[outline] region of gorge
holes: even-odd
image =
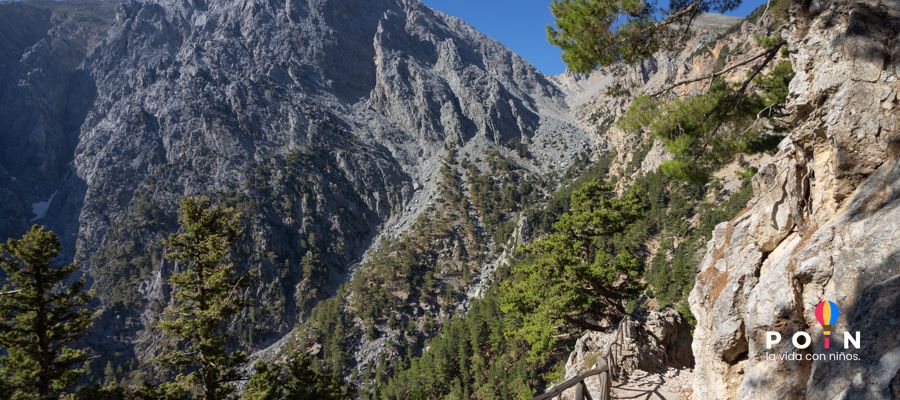
[[[510,323],[498,292],[517,264],[529,261],[522,248],[554,233],[554,223],[569,212],[574,193],[592,180],[608,181],[617,194],[638,187],[644,195],[644,212],[614,238],[633,245],[647,290],[629,308],[644,313],[637,331],[672,334],[650,344],[634,342],[633,368],[690,369],[690,398],[888,399],[900,397],[900,187],[900,3],[896,0],[771,1],[744,19],[704,13],[693,20],[683,48],[663,50],[637,64],[614,63],[589,74],[545,75],[507,48],[461,21],[412,0],[64,0],[30,0],[0,3],[0,240],[18,237],[35,223],[59,233],[65,261],[78,261],[96,297],[97,320],[79,345],[92,350],[86,381],[134,384],[167,378],[151,361],[167,346],[156,325],[173,299],[169,278],[183,267],[167,258],[163,240],[178,229],[178,199],[205,194],[242,212],[245,226],[233,254],[236,270],[255,278],[239,294],[252,302],[226,322],[234,348],[249,352],[248,375],[254,361],[274,362],[297,350],[339,374],[363,398],[410,398],[408,387],[433,388],[421,398],[500,398],[529,396],[582,371],[607,337],[582,330],[567,332],[539,363],[528,359],[528,349],[499,332]],[[784,48],[772,57],[790,68],[781,115],[764,118],[761,109],[750,127],[763,139],[715,165],[706,182],[682,183],[661,170],[678,155],[648,129],[628,129],[628,112],[641,94],[683,99],[709,91],[715,79],[736,85],[755,64],[729,69],[767,50],[767,38],[784,39]],[[809,331],[816,347],[821,335],[813,309],[821,300],[834,300],[843,310],[835,332],[862,332],[858,362],[772,360],[764,332],[780,332],[774,353],[790,353],[793,332]],[[459,346],[470,346],[454,368],[422,374]],[[774,62],[757,71],[765,78],[777,72]]]

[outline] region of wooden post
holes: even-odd
[[[616,379],[618,377],[618,373],[617,366],[612,354],[611,355],[611,352],[607,354],[607,365],[609,366],[610,376],[612,379]]]
[[[610,393],[611,391],[611,380],[607,379],[606,381],[605,388],[603,389],[607,394],[607,400],[611,397]]]
[[[616,371],[616,375],[618,379],[621,379],[622,374],[622,370],[621,365],[618,363],[621,362],[621,346],[616,346],[618,347],[616,356],[614,358],[615,365]]]
[[[576,385],[576,387],[575,400],[585,400],[584,398],[584,394],[586,390],[586,388],[583,380]]]
[[[607,389],[608,374],[605,372],[600,374],[599,378],[600,382],[600,400],[609,400],[609,393]]]
[[[610,354],[612,350],[610,347],[610,350],[606,355],[604,358],[609,369],[609,374],[612,379],[614,376],[614,372],[613,370],[614,366],[611,362],[611,359]]]

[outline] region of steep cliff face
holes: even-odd
[[[78,188],[74,198],[64,198],[61,188],[74,176],[71,166],[80,126],[95,97],[95,91],[89,75],[79,67],[86,54],[92,50],[113,18],[113,3],[105,1],[90,2],[76,1],[61,3],[46,1],[35,1],[28,4],[14,3],[0,4],[0,103],[0,205],[0,236],[5,238],[21,232],[32,222],[43,221],[62,234],[70,256],[75,234],[74,229],[68,229],[77,218]],[[49,207],[53,200],[66,202],[74,206],[67,209]]]
[[[780,145],[776,157],[753,178],[755,196],[742,215],[716,228],[689,300],[697,320],[693,349],[697,363],[694,399],[724,398],[897,398],[900,394],[900,340],[896,310],[900,303],[900,161],[900,116],[897,97],[900,90],[900,3],[894,0],[805,2],[792,8],[791,30],[783,33],[788,42],[796,76],[790,84],[791,133]],[[825,299],[837,302],[842,314],[832,332],[832,350],[823,350],[822,331],[814,315],[815,304]],[[859,361],[809,360],[790,361],[767,358],[767,354],[796,353],[856,353]],[[805,350],[794,350],[790,337],[801,330],[813,337],[813,346]],[[843,332],[860,331],[861,349],[843,349]],[[766,348],[765,331],[781,332],[783,340],[771,349]]]
[[[613,126],[635,92],[653,93],[677,81],[706,75],[734,57],[759,51],[749,38],[767,28],[722,17],[702,16],[695,36],[681,53],[664,53],[635,68],[618,67],[587,77],[545,77],[516,55],[457,19],[429,10],[415,0],[290,0],[286,1],[162,0],[123,3],[32,1],[0,5],[0,191],[0,240],[19,234],[30,223],[43,223],[63,234],[67,256],[82,258],[105,311],[90,340],[105,353],[148,360],[158,345],[152,326],[169,299],[165,280],[178,267],[163,260],[159,239],[174,229],[177,198],[209,192],[243,210],[248,228],[236,255],[241,271],[253,271],[260,280],[243,294],[256,302],[230,324],[245,349],[279,348],[288,342],[286,333],[347,281],[355,266],[416,224],[429,235],[408,235],[373,264],[401,257],[406,276],[360,266],[360,291],[341,293],[329,307],[353,329],[340,339],[357,369],[378,364],[390,341],[418,348],[436,328],[431,320],[456,312],[489,281],[503,249],[497,221],[513,224],[513,236],[524,235],[523,199],[541,199],[556,186],[550,177],[565,170],[584,149],[615,156],[608,176],[624,188],[641,173],[653,171],[667,156],[661,145]],[[900,211],[900,144],[897,107],[900,102],[900,3],[896,0],[867,0],[850,2],[804,2],[795,7],[788,39],[796,76],[791,84],[791,132],[774,155],[747,159],[747,166],[764,166],[753,180],[755,197],[740,217],[716,227],[690,299],[697,323],[693,345],[696,367],[695,398],[897,397],[900,392],[900,328],[893,316],[900,303]],[[791,351],[790,335],[808,330],[822,346],[812,308],[823,299],[836,300],[844,313],[834,332],[861,331],[860,362],[769,361],[765,354]],[[741,183],[734,177],[709,193],[712,202],[727,198]],[[507,209],[485,198],[505,190],[521,203]],[[764,331],[779,331],[785,339],[774,349],[766,350]],[[678,86],[676,94],[697,93],[705,84]],[[336,334],[321,323],[318,339]],[[526,197],[518,189],[543,186]],[[724,79],[744,78],[737,70]]]
[[[47,224],[68,237],[69,254],[82,258],[106,311],[91,339],[107,351],[146,357],[158,345],[150,327],[169,300],[165,280],[177,266],[164,261],[158,239],[174,229],[177,198],[206,192],[240,207],[247,220],[246,236],[236,254],[241,271],[252,271],[261,279],[245,293],[255,304],[232,322],[243,347],[252,350],[268,345],[289,331],[318,301],[332,295],[373,244],[404,231],[437,197],[440,165],[451,149],[458,149],[484,169],[487,150],[496,151],[524,171],[537,174],[564,170],[578,153],[562,149],[585,149],[592,139],[580,128],[570,123],[562,89],[515,54],[455,18],[440,14],[413,0],[157,1],[95,4],[99,16],[87,15],[77,2],[0,4],[2,36],[14,39],[0,45],[0,118],[11,123],[1,126],[0,194],[5,208],[0,216],[2,238],[14,236],[32,222]]]

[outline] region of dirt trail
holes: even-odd
[[[661,374],[651,374],[638,370],[633,371],[624,381],[615,383],[612,388],[611,399],[625,399],[648,400],[652,399],[667,400],[685,400],[690,398],[691,393],[692,371],[687,369],[683,370],[671,369]]]

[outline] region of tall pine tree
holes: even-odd
[[[0,347],[6,351],[0,359],[0,376],[3,382],[3,395],[13,399],[54,399],[67,392],[83,371],[82,366],[88,355],[86,351],[70,346],[83,336],[93,320],[93,314],[87,306],[90,298],[82,279],[71,280],[69,276],[78,270],[78,264],[54,265],[62,248],[58,236],[44,227],[34,226],[20,239],[0,244],[0,266],[6,274],[6,280],[0,293]]]
[[[240,234],[240,214],[233,208],[213,204],[208,197],[187,197],[181,201],[179,215],[180,232],[169,236],[165,242],[167,249],[167,258],[176,262],[179,270],[171,276],[169,282],[172,287],[174,300],[166,312],[160,326],[164,334],[177,343],[176,348],[162,355],[160,361],[180,372],[190,372],[179,376],[175,385],[199,387],[204,400],[218,400],[230,398],[235,389],[230,383],[240,379],[238,366],[246,360],[246,354],[239,351],[229,351],[229,335],[226,329],[226,321],[238,312],[241,305],[238,299],[239,289],[242,279],[237,277],[234,264],[230,261],[230,253]]]
[[[636,298],[642,290],[640,262],[634,254],[636,249],[623,246],[617,238],[644,210],[638,189],[632,189],[618,196],[612,186],[593,179],[572,194],[570,211],[563,215],[554,225],[553,233],[525,247],[528,258],[512,266],[510,278],[501,284],[501,309],[513,322],[510,326],[511,335],[529,342],[532,360],[542,361],[556,343],[559,334],[574,328],[593,330],[604,329],[603,320],[616,319],[626,314],[626,303]]]

